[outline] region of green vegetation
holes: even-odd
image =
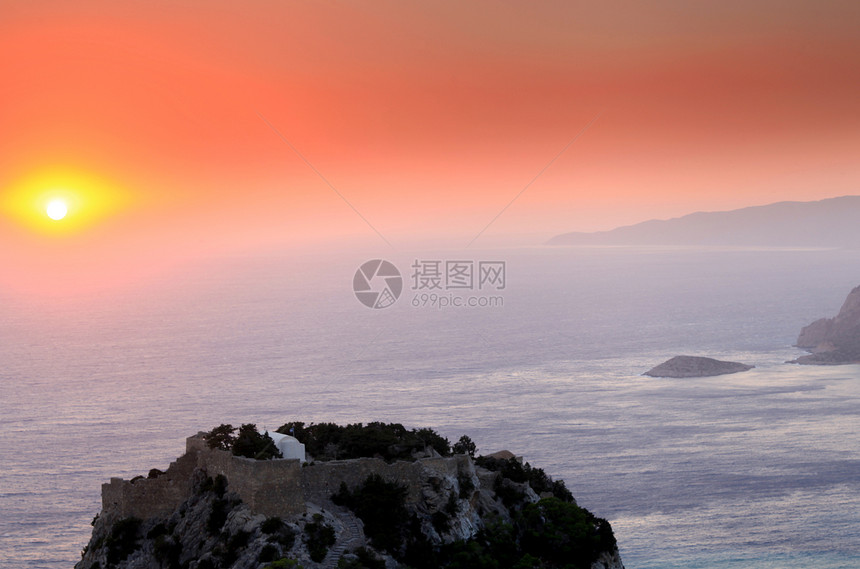
[[[234,433],[237,429],[230,424],[221,424],[204,435],[204,439],[209,447],[210,448],[231,451],[235,438]]]
[[[363,547],[356,549],[353,553],[357,558],[348,561],[343,557],[338,561],[337,569],[385,569],[385,562],[368,549]]]
[[[451,447],[449,441],[431,429],[427,428],[407,430],[402,424],[374,422],[366,424],[359,423],[342,426],[332,423],[306,424],[302,422],[288,422],[276,430],[280,433],[292,435],[305,445],[306,451],[317,460],[350,459],[364,457],[380,457],[387,461],[402,460],[413,460],[415,452],[427,452],[430,448],[442,456],[451,456]]]
[[[169,569],[182,569],[179,561],[182,551],[182,544],[174,536],[160,535],[155,538],[154,545],[154,557],[158,560],[162,567]]]
[[[405,502],[408,491],[405,486],[385,481],[380,475],[372,474],[358,487],[352,493],[343,482],[337,493],[331,497],[335,504],[347,506],[364,522],[364,532],[375,548],[395,554],[401,551],[406,537],[404,532],[410,525],[410,515],[406,507]]]
[[[475,490],[475,486],[472,480],[471,476],[464,473],[458,473],[459,498],[463,499],[467,499],[471,497]]]
[[[273,534],[281,530],[284,526],[282,519],[276,516],[267,518],[261,525],[261,531],[266,534]]]
[[[262,548],[259,554],[258,558],[258,562],[263,563],[274,561],[280,558],[280,552],[278,548],[273,544],[267,543]]]
[[[129,517],[118,521],[113,526],[110,534],[105,541],[105,545],[107,549],[107,561],[108,567],[112,567],[123,561],[141,545],[138,536],[142,523],[141,519],[134,517]]]
[[[578,506],[562,480],[555,481],[542,470],[514,459],[477,458],[475,464],[496,473],[491,495],[485,486],[477,497],[476,480],[470,469],[462,468],[465,458],[450,462],[459,472],[431,474],[422,474],[422,488],[428,493],[419,504],[407,500],[413,489],[373,473],[352,489],[343,482],[331,501],[350,508],[362,521],[371,549],[360,548],[338,560],[337,569],[384,569],[385,564],[376,552],[386,553],[410,569],[588,569],[603,552],[613,552],[616,543],[610,524]],[[206,554],[200,544],[197,569],[224,569],[235,565],[240,557],[263,569],[302,569],[298,562],[289,556],[297,538],[297,527],[314,563],[323,563],[336,541],[335,531],[319,513],[304,522],[285,523],[280,517],[269,517],[260,523],[260,533],[236,529],[242,525],[225,522],[241,501],[236,493],[228,491],[228,480],[222,475],[213,478],[199,472],[193,477],[194,492],[172,517],[144,522],[134,517],[116,522],[103,540],[107,561],[105,569],[120,567],[136,550],[151,551],[161,569],[188,569],[178,561],[193,549],[186,540],[186,553],[176,530],[187,510],[205,524]],[[348,425],[287,423],[278,430],[295,435],[316,457],[324,460],[376,456],[389,461],[413,458],[432,449],[448,457],[453,453],[474,456],[478,449],[466,435],[453,445],[430,429],[407,429],[401,425],[377,423]],[[260,435],[252,423],[237,428],[223,424],[206,434],[208,446],[255,458],[271,458],[272,438]],[[498,518],[484,517],[484,528],[468,540],[450,542],[460,521],[457,517],[461,507],[476,507],[482,517],[485,498],[494,497],[505,509]],[[543,498],[536,502],[529,488]],[[93,547],[102,547],[101,539]],[[161,475],[153,470],[150,477]]]
[[[522,507],[526,501],[526,492],[518,485],[503,476],[499,476],[494,480],[493,489],[496,497],[501,500],[503,504],[509,511],[513,511]]]
[[[603,551],[612,551],[616,545],[609,523],[602,519],[596,518],[589,512],[573,503],[551,497],[525,506],[522,511],[515,514],[512,524],[489,525],[473,539],[456,542],[441,548],[434,565],[416,566],[416,569],[428,569],[432,566],[448,569],[588,569]]]
[[[597,518],[587,510],[553,497],[543,499],[537,503],[526,506],[523,510],[518,523],[521,534],[521,543],[523,551],[540,558],[551,567],[569,567],[579,569],[588,569],[601,552],[614,549],[616,542],[610,525],[605,519]]]
[[[225,476],[220,474],[214,479],[207,476],[200,489],[200,493],[211,492],[215,495],[212,504],[212,508],[207,519],[207,529],[210,535],[217,535],[226,521],[228,515],[230,511],[235,504],[233,500],[225,497],[228,482]]]
[[[513,458],[507,460],[481,456],[475,460],[475,464],[489,470],[499,472],[502,477],[517,483],[523,483],[528,482],[529,486],[539,495],[549,491],[555,497],[566,502],[573,502],[573,497],[562,480],[554,481],[541,469],[532,467],[529,463],[523,464]]]
[[[219,569],[232,566],[249,543],[251,535],[248,531],[240,530],[231,534],[225,525],[227,519],[231,511],[243,502],[236,494],[227,494],[228,481],[222,474],[214,478],[208,477],[198,482],[196,492],[201,499],[211,499],[211,507],[206,518],[206,528],[210,536],[217,538],[210,549],[212,557],[201,560],[198,565],[198,569]],[[163,522],[155,525],[148,533],[156,535],[155,548],[156,559],[165,567],[172,569],[181,569],[177,560],[181,554],[181,545],[172,534],[176,527],[175,523],[171,523],[169,527],[164,527]]]
[[[474,442],[467,435],[463,435],[452,447],[452,452],[455,454],[466,454],[473,458],[478,450]]]
[[[332,498],[335,503],[349,507],[364,522],[365,532],[374,548],[388,553],[401,562],[414,569],[588,569],[601,552],[614,550],[615,541],[610,524],[575,504],[564,486],[553,483],[543,471],[514,461],[498,461],[491,464],[500,474],[496,481],[496,493],[510,508],[512,523],[490,523],[472,539],[441,545],[431,544],[421,530],[421,524],[417,516],[409,511],[406,504],[407,488],[373,474],[351,492],[344,483]],[[449,531],[451,516],[456,515],[458,505],[455,494],[451,494],[444,508],[430,515],[430,521],[439,534]],[[563,489],[563,497],[550,496],[535,503],[528,502],[520,485],[526,482],[544,492]],[[373,561],[358,560],[342,561],[341,569],[374,569]]]
[[[336,539],[334,529],[330,526],[324,523],[322,514],[314,514],[313,519],[315,521],[306,524],[304,530],[305,535],[304,540],[307,546],[311,559],[318,563],[324,560],[329,548],[335,543]]]
[[[223,498],[216,498],[213,502],[211,511],[207,519],[207,529],[210,535],[217,535],[220,531],[226,521],[230,506],[229,501]]]
[[[234,455],[261,460],[277,458],[282,458],[282,454],[270,436],[266,433],[260,435],[255,424],[243,424],[238,429],[238,434],[234,435],[237,429],[229,424],[222,424],[203,435],[208,447],[231,451]]]
[[[285,551],[289,551],[294,545],[296,537],[295,531],[288,526],[285,526],[270,536],[269,541],[280,544]]]

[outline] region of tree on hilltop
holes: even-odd
[[[477,451],[478,450],[474,442],[466,435],[462,435],[456,444],[453,445],[452,450],[454,454],[467,454],[471,457],[474,458]]]
[[[203,435],[204,439],[210,448],[231,451],[233,455],[262,460],[277,458],[282,458],[282,454],[268,433],[260,434],[257,429],[255,424],[244,424],[238,428],[238,434],[234,435],[237,429],[229,424],[222,424]]]
[[[231,450],[235,441],[234,433],[237,429],[230,424],[221,424],[204,435],[204,439],[209,447],[209,448],[225,450]]]

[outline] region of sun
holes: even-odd
[[[88,231],[104,223],[109,223],[114,216],[128,214],[132,204],[140,206],[140,194],[131,192],[118,181],[72,167],[58,166],[44,166],[0,186],[0,229],[8,217],[29,230],[53,237],[64,237]]]
[[[55,221],[59,221],[66,217],[68,212],[68,208],[66,204],[63,200],[56,199],[49,202],[46,208],[46,213],[48,217]]]

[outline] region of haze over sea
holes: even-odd
[[[189,267],[166,282],[87,299],[0,297],[0,416],[3,465],[0,469],[0,569],[72,567],[89,537],[90,522],[100,507],[100,485],[113,476],[128,478],[165,466],[184,450],[184,437],[225,422],[275,428],[288,420],[351,422],[381,420],[434,428],[453,441],[468,433],[484,453],[508,448],[566,482],[581,505],[612,522],[627,569],[676,568],[857,568],[860,557],[860,366],[804,367],[782,363],[801,354],[792,346],[801,327],[819,317],[835,315],[848,292],[860,282],[860,252],[816,250],[535,249],[355,253],[243,259]],[[505,260],[507,276],[503,307],[437,309],[412,306],[411,267],[414,260]],[[382,256],[394,262],[404,275],[405,291],[395,305],[380,311],[361,306],[351,290],[353,272],[364,260]],[[757,365],[751,372],[705,379],[653,379],[639,374],[676,354],[704,355]]]

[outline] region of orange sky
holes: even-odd
[[[58,265],[95,280],[133,278],[151,266],[197,257],[350,238],[385,245],[347,204],[264,123],[261,114],[395,247],[414,238],[465,245],[597,114],[601,117],[529,187],[481,238],[488,244],[502,235],[520,235],[527,244],[567,231],[604,229],[645,219],[792,199],[807,200],[860,192],[860,5],[855,1],[568,1],[538,2],[386,1],[382,2],[218,1],[0,1],[0,285],[39,286]],[[91,187],[69,189],[118,204],[61,231],[2,204],[37,189],[48,172]]]

